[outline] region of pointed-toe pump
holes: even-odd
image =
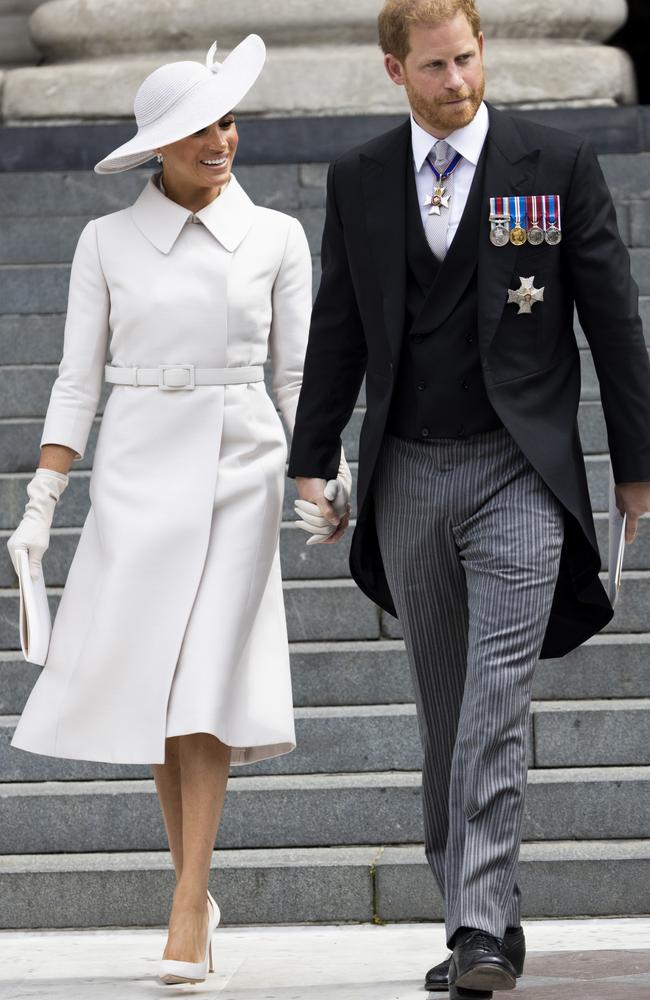
[[[196,983],[205,981],[208,972],[214,972],[212,952],[212,936],[220,920],[220,911],[218,905],[208,891],[208,906],[209,916],[205,954],[203,961],[196,963],[165,959],[161,960],[159,972],[159,978],[164,984]]]

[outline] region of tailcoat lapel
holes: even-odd
[[[370,252],[376,264],[379,284],[382,290],[383,315],[392,356],[397,364],[400,355],[404,328],[406,257],[406,192],[404,180],[411,139],[410,120],[382,137],[371,154],[366,153],[361,156],[361,171],[364,205]]]
[[[510,242],[504,247],[494,247],[489,238],[489,198],[493,196],[524,194],[533,194],[539,159],[539,149],[531,149],[525,145],[513,119],[488,105],[490,122],[484,153],[486,158],[482,192],[481,217],[479,225],[478,254],[479,336],[483,355],[487,353],[507,301],[507,287],[516,268],[519,248]]]

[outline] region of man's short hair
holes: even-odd
[[[412,24],[418,23],[430,26],[437,26],[463,13],[466,17],[477,39],[481,30],[479,13],[474,0],[386,0],[378,17],[379,43],[384,53],[393,55],[403,63],[410,50],[409,30]]]

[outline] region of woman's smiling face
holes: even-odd
[[[180,140],[158,148],[155,152],[160,152],[164,158],[164,175],[165,183],[178,188],[207,188],[221,190],[229,181],[233,162],[238,143],[238,136],[234,115],[229,113],[216,122]]]

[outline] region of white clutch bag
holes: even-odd
[[[37,579],[33,579],[30,572],[28,551],[20,548],[15,551],[18,571],[20,605],[19,610],[19,626],[22,651],[26,660],[37,665],[44,665],[48,651],[51,633],[51,618],[42,569]]]
[[[608,596],[613,608],[618,598],[620,589],[625,547],[625,537],[626,515],[622,515],[616,506],[615,485],[612,469],[610,463],[609,494],[609,523],[608,566]]]

